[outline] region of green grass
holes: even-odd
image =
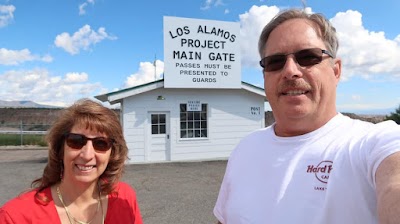
[[[32,134],[26,134],[22,135],[22,139],[20,134],[0,134],[0,146],[11,146],[26,145],[30,145],[47,146],[47,144],[44,139],[44,135]]]

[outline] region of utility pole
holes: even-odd
[[[157,77],[156,68],[156,55],[155,53],[154,64],[153,62],[154,66],[154,75],[155,81],[157,81]]]
[[[303,8],[304,10],[307,6],[306,0],[302,0],[301,2],[302,2]]]

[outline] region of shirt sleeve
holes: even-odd
[[[213,211],[215,217],[216,217],[219,222],[224,223],[225,223],[225,221],[223,217],[223,212],[224,206],[228,196],[226,192],[226,188],[223,180],[219,193],[216,203],[216,204]]]
[[[228,222],[226,221],[225,212],[229,197],[229,183],[231,168],[233,166],[237,152],[240,147],[242,140],[235,148],[232,152],[229,158],[224,176],[220,189],[218,197],[213,211],[214,215],[218,220],[220,222],[224,224],[224,223]]]
[[[135,190],[128,184],[123,182],[119,182],[117,188],[117,194],[112,194],[109,198],[109,207],[107,212],[106,223],[126,223],[139,224],[143,224],[142,218],[140,212]]]
[[[135,215],[135,223],[133,224],[143,224],[142,218],[141,216],[139,207],[136,195],[136,192],[132,189],[131,188],[132,193],[131,200],[130,198],[132,205],[132,207],[134,211],[133,211]]]
[[[13,224],[15,223],[7,212],[8,211],[3,210],[5,209],[0,208],[0,223],[3,224]]]
[[[379,166],[384,159],[393,154],[400,151],[400,125],[398,125],[392,121],[386,121],[377,124],[375,128],[368,134],[364,143],[369,149],[367,160],[368,168],[369,178],[372,184],[372,186],[376,187],[375,178],[376,172]]]

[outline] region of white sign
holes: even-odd
[[[189,102],[188,100],[187,107],[187,111],[201,111],[202,107],[201,109],[201,104],[200,100],[190,100]]]
[[[229,22],[170,17],[164,17],[164,88],[223,88],[236,89],[241,88],[241,62],[239,36],[240,32],[239,23]]]

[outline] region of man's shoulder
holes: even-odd
[[[390,120],[377,123],[372,123],[367,121],[363,121],[358,119],[351,118],[346,116],[344,116],[349,122],[350,120],[349,126],[358,129],[363,130],[363,132],[367,135],[371,135],[388,132],[399,132],[400,130],[400,126],[393,121]]]
[[[374,127],[375,124],[365,121],[349,117],[350,116],[339,114],[338,116],[339,128],[343,129],[352,130],[357,129],[366,131]]]
[[[244,139],[249,138],[256,138],[261,136],[265,137],[272,134],[273,132],[274,124],[271,125],[264,128],[258,129],[251,132],[246,136],[245,135]]]

